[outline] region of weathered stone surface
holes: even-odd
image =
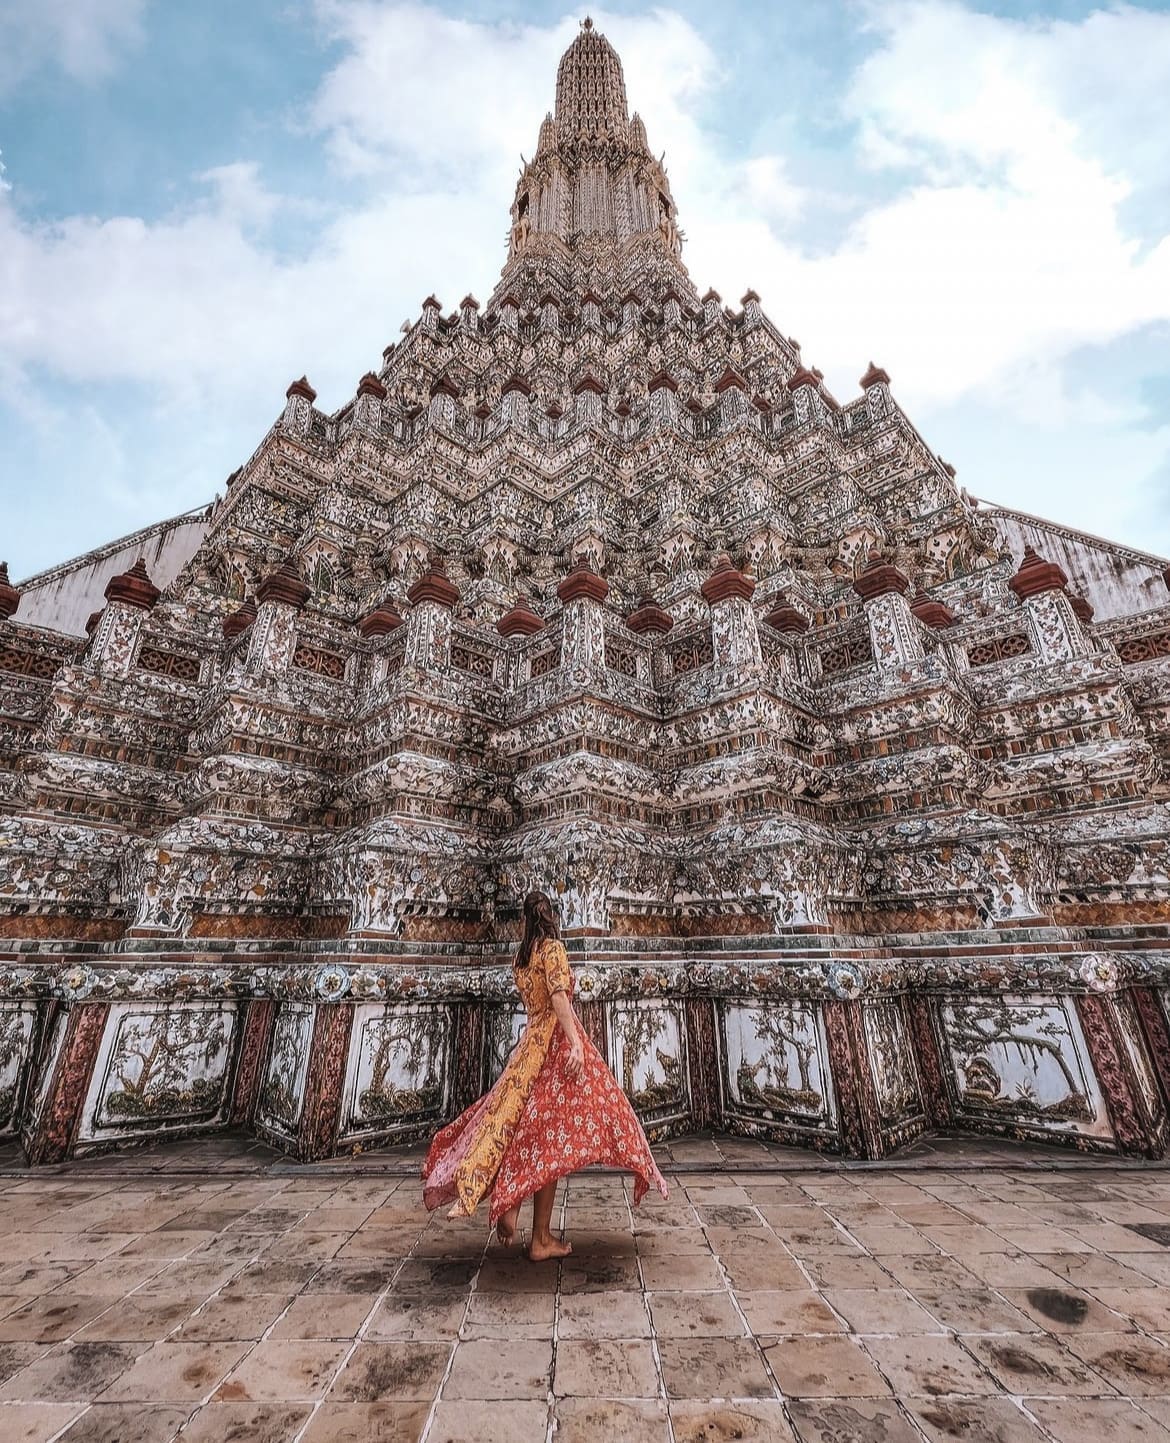
[[[431,1130],[496,1076],[517,1025],[505,946],[525,890],[554,893],[573,952],[583,1013],[650,1129],[662,1135],[700,1124],[873,1157],[937,1125],[1049,1139],[1084,1149],[1159,1154],[1166,1138],[1170,896],[1170,619],[1160,561],[1041,523],[1006,522],[972,502],[898,407],[886,372],[871,364],[855,397],[840,402],[748,291],[737,313],[689,279],[668,178],[627,104],[619,58],[590,27],[561,61],[555,107],[517,184],[507,262],[493,296],[446,314],[434,296],[346,406],[326,416],[304,377],[289,387],[283,412],[200,524],[198,546],[155,582],[122,546],[76,563],[104,608],[81,639],[65,570],[0,593],[0,1128],[44,1161],[140,1139],[246,1125],[303,1159]]]

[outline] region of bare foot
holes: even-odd
[[[461,1203],[455,1202],[446,1214],[447,1220],[454,1220],[464,1218],[470,1215],[464,1211]]]
[[[496,1234],[500,1243],[507,1247],[511,1247],[514,1243],[519,1214],[519,1206],[510,1209],[499,1218],[496,1225]]]
[[[539,1242],[534,1239],[530,1241],[527,1253],[528,1258],[532,1261],[537,1262],[562,1258],[572,1254],[572,1244],[566,1241],[551,1238],[544,1242]]]

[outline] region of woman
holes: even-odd
[[[534,1262],[569,1255],[572,1245],[552,1238],[550,1224],[558,1180],[591,1163],[608,1163],[634,1172],[637,1204],[653,1182],[664,1198],[668,1192],[636,1116],[601,1055],[585,1035],[572,1008],[573,981],[551,901],[543,892],[530,892],[523,903],[523,935],[514,960],[514,977],[527,1012],[527,1026],[494,1088],[435,1136],[422,1169],[425,1203],[429,1210],[454,1199],[447,1217],[471,1216],[486,1193],[491,1195],[490,1219],[505,1246],[514,1240],[521,1202],[533,1196],[533,1223],[528,1255]]]

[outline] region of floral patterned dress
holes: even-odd
[[[628,1169],[635,1175],[635,1203],[639,1202],[653,1182],[664,1198],[668,1189],[654,1161],[642,1127],[603,1057],[581,1031],[585,1062],[576,1080],[565,1074],[571,1048],[551,1006],[552,994],[562,990],[572,997],[573,982],[564,945],[556,939],[541,939],[533,949],[529,967],[513,971],[527,1014],[527,1025],[504,1070],[491,1090],[435,1136],[422,1169],[425,1205],[430,1209],[457,1200],[461,1214],[471,1215],[487,1192],[491,1194],[491,1223],[546,1184],[597,1162]]]

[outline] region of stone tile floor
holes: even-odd
[[[632,1210],[628,1184],[614,1174],[586,1173],[562,1187],[558,1212],[576,1247],[564,1265],[535,1266],[486,1242],[486,1220],[453,1225],[422,1210],[413,1150],[297,1168],[252,1142],[229,1137],[33,1172],[0,1155],[0,1439],[5,1443],[286,1443],[634,1440],[717,1443],[732,1440],[1012,1443],[1170,1440],[1170,1170],[983,1143],[934,1140],[882,1165],[852,1165],[740,1140],[692,1138],[659,1148],[673,1193]]]

